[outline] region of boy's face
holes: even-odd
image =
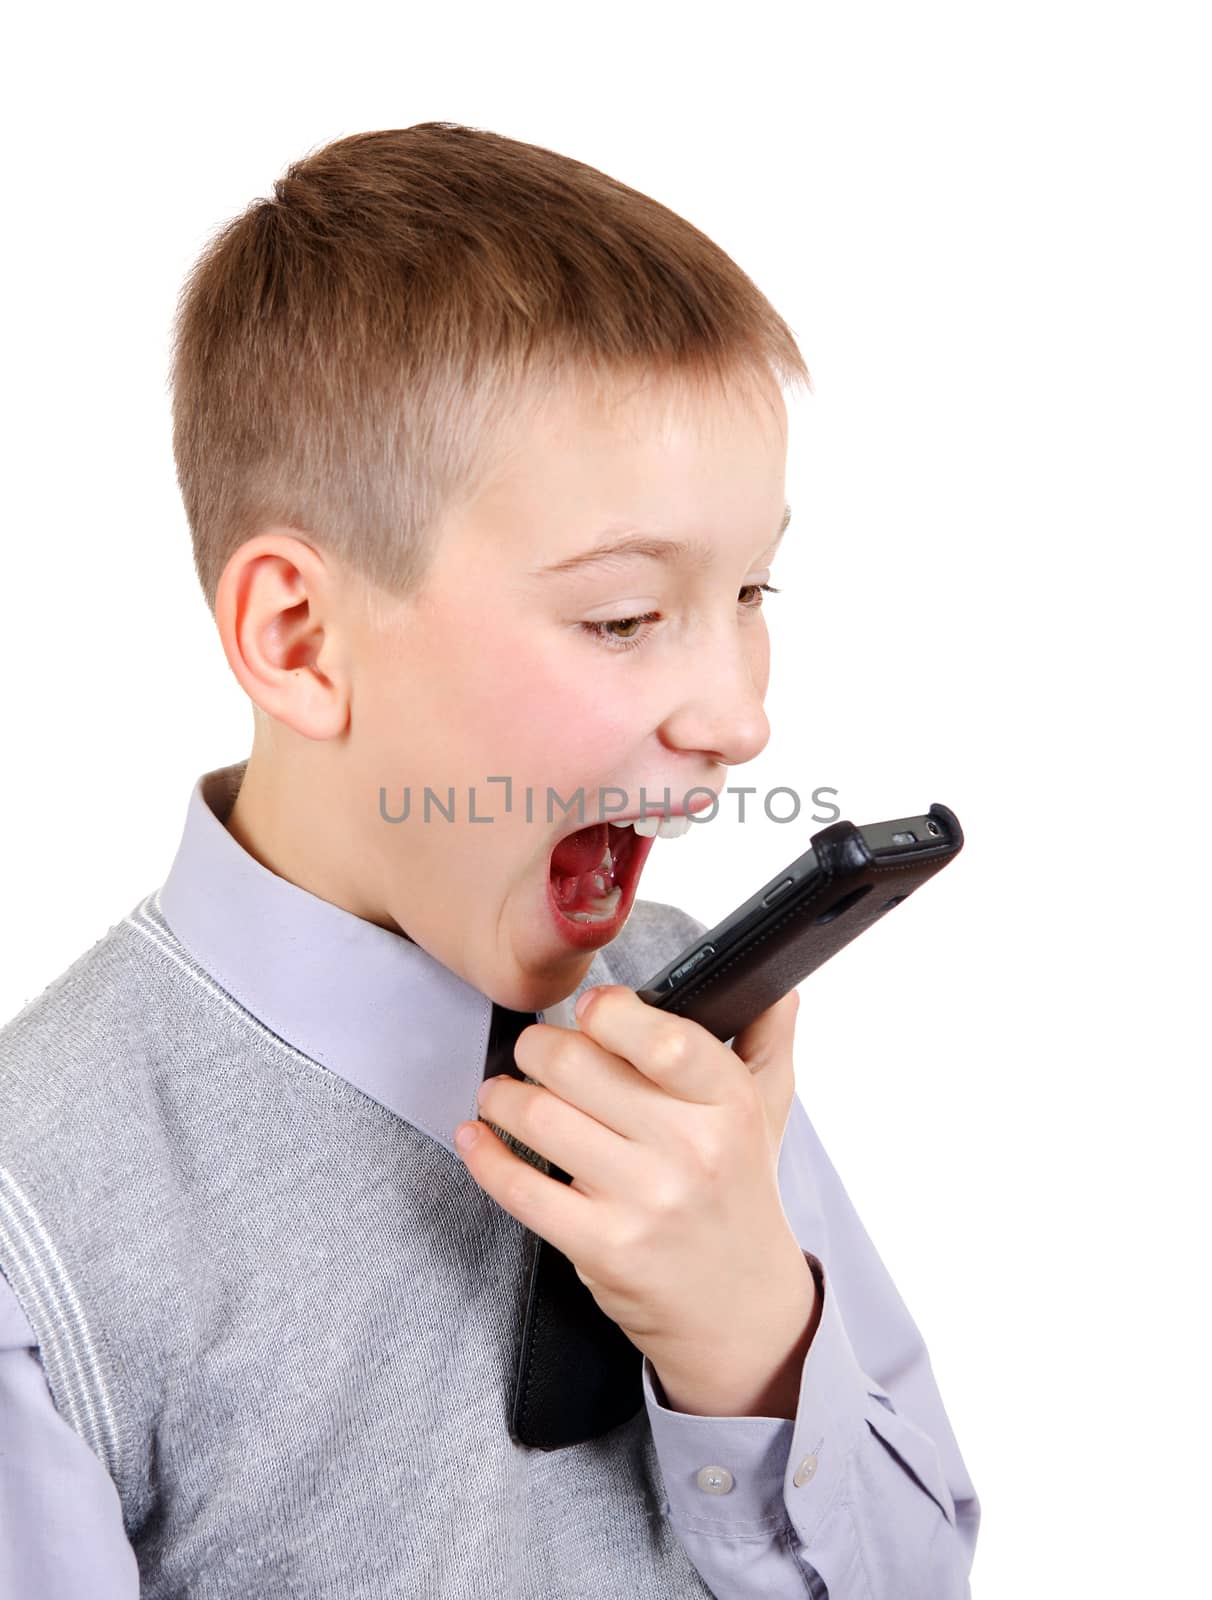
[[[361,896],[376,906],[374,920],[399,930],[492,999],[522,1011],[552,1005],[575,989],[597,950],[618,934],[634,900],[642,858],[652,850],[696,849],[705,865],[712,847],[709,830],[692,823],[693,840],[646,840],[600,821],[662,808],[684,811],[688,789],[723,790],[727,767],[752,760],[767,743],[768,636],[757,585],[767,580],[784,509],[787,412],[775,385],[748,407],[739,395],[691,401],[652,381],[597,405],[567,391],[552,396],[516,437],[490,487],[445,520],[423,588],[374,619],[352,607],[347,615],[349,718],[339,783],[357,842]],[[559,573],[547,570],[601,543],[608,530],[691,541],[703,551],[666,562],[632,555]],[[597,923],[570,914],[612,886],[589,877],[609,841],[620,892],[613,918]],[[560,852],[565,872],[552,876],[556,843],[599,823],[578,859]],[[453,788],[454,821],[424,806],[426,785],[448,811]],[[379,815],[380,787],[388,816],[400,816],[410,790],[409,819],[392,824]],[[618,623],[651,613],[656,620],[591,631],[587,623]],[[702,794],[688,803],[692,812],[711,804]]]

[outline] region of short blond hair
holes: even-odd
[[[571,379],[604,389],[630,377],[671,378],[693,390],[753,378],[811,390],[811,377],[789,328],[748,276],[708,237],[665,206],[588,165],[539,146],[451,122],[427,122],[340,138],[289,165],[270,198],[258,198],[210,239],[182,286],[174,323],[171,376],[174,456],[199,580],[212,615],[221,571],[240,544],[273,524],[292,526],[392,597],[409,594],[425,574],[435,526],[451,506],[473,498],[496,459],[500,439],[556,385]]]

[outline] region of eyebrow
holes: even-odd
[[[714,549],[702,542],[667,538],[636,532],[598,544],[591,549],[548,566],[532,569],[533,576],[565,575],[597,564],[619,559],[644,558],[667,563],[686,559],[698,567],[706,567],[714,558]],[[792,508],[786,503],[782,520],[775,536],[775,543],[780,542],[790,522]]]

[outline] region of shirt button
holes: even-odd
[[[816,1454],[809,1454],[803,1458],[796,1470],[792,1482],[797,1486],[802,1486],[812,1478],[817,1470],[818,1460]]]
[[[716,1494],[726,1494],[732,1489],[734,1481],[733,1476],[727,1468],[717,1465],[711,1465],[701,1468],[696,1475],[697,1486],[705,1493]]]

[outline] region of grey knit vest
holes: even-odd
[[[658,1600],[711,1594],[666,1521],[667,1502],[645,1409],[604,1437],[551,1453],[513,1444],[506,1411],[520,1325],[526,1233],[439,1143],[277,1037],[224,992],[180,945],[148,896],[0,1031],[0,1266],[34,1326],[55,1405],[113,1476],[140,1568],[142,1600],[382,1600],[424,1596],[442,1600]],[[619,939],[597,955],[585,983],[642,984],[702,926],[676,908],[639,901]]]

